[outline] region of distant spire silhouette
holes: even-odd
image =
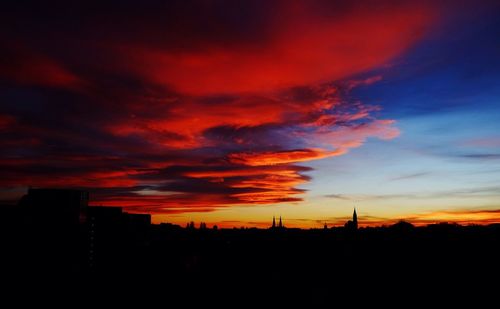
[[[347,221],[345,225],[344,225],[346,229],[353,231],[357,230],[358,228],[358,224],[357,215],[355,207],[354,206],[353,217],[352,215],[352,220]]]
[[[358,227],[358,223],[356,209],[354,206],[353,217],[353,225],[354,229],[357,229]]]
[[[273,219],[272,226],[269,228],[272,229],[278,230],[285,229],[281,215],[280,214],[278,223],[276,222],[276,218],[277,217],[273,216]]]

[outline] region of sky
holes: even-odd
[[[484,224],[500,222],[500,5],[494,1],[197,1],[31,1],[5,1],[0,16],[0,204],[14,204],[30,187],[81,188],[91,192],[91,205],[118,206],[129,212],[150,213],[155,223],[168,222],[183,225],[192,220],[222,227],[269,227],[273,216],[282,216],[286,226],[308,228],[343,225],[356,206],[360,226],[390,224],[403,219],[418,225],[439,222]]]

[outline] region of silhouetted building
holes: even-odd
[[[88,219],[89,231],[92,232],[92,231],[96,232],[100,229],[106,229],[113,230],[117,231],[121,226],[123,222],[123,212],[121,207],[90,206],[88,209]]]
[[[4,230],[4,228],[7,232],[10,228],[17,226],[21,224],[23,218],[21,217],[20,208],[19,206],[13,205],[0,205],[0,230]]]
[[[82,264],[80,251],[85,249],[81,246],[85,233],[84,225],[88,206],[89,195],[86,191],[70,189],[33,189],[29,188],[28,193],[19,200],[19,208],[24,221],[26,232],[27,251],[25,255],[33,257],[28,262],[34,269],[48,271],[66,271],[78,269]]]
[[[141,214],[123,213],[123,218],[124,222],[129,230],[137,232],[141,232],[147,230],[148,230],[151,225],[151,215],[149,214]]]
[[[27,195],[23,196],[18,204],[23,210],[25,214],[33,220],[42,220],[44,224],[57,225],[68,225],[77,226],[81,223],[85,223],[86,212],[88,205],[89,195],[86,191],[70,189],[34,189],[30,188]]]
[[[392,228],[390,229],[396,230],[399,232],[404,232],[413,230],[415,228],[413,224],[410,223],[403,220],[401,220],[389,227]]]
[[[123,233],[123,213],[121,207],[114,207],[92,206],[88,208],[88,264],[90,268],[99,267],[103,267],[108,265],[112,265],[113,259],[118,258],[118,254]]]
[[[349,230],[354,231],[358,229],[358,223],[356,210],[354,207],[353,215],[353,219],[346,222],[345,227],[345,228]]]
[[[90,206],[88,209],[88,252],[89,266],[101,268],[105,267],[116,266],[116,259],[123,259],[122,254],[129,248],[147,237],[151,226],[151,214],[136,214],[126,213],[119,207]]]
[[[182,227],[176,224],[170,223],[161,223],[159,224],[160,230],[165,231],[172,231],[176,230],[178,231],[182,229]]]
[[[0,205],[0,246],[1,250],[0,261],[0,272],[4,273],[4,268],[9,268],[17,263],[22,264],[18,256],[21,248],[25,245],[23,241],[23,235],[24,229],[23,222],[23,218],[19,210],[20,206],[10,205]]]
[[[273,219],[271,228],[274,228],[272,229],[276,228],[275,216],[273,216]]]
[[[150,231],[151,225],[151,215],[147,214],[133,214],[123,212],[122,207],[114,207],[92,206],[88,208],[88,265],[94,269],[117,271],[121,265],[119,261],[125,262],[125,255],[128,254],[143,243]]]

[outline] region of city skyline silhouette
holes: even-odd
[[[71,299],[64,306],[114,306],[147,308],[147,301],[157,301],[161,307],[333,308],[348,298],[349,306],[364,305],[358,300],[368,300],[373,307],[403,299],[402,306],[441,306],[432,300],[437,294],[450,307],[470,296],[478,308],[497,286],[500,226],[500,8],[499,0],[400,0],[177,0],[39,1],[3,1],[0,12],[0,271],[6,296],[20,296],[6,304],[34,301]]]
[[[281,304],[325,306],[330,303],[331,290],[344,291],[355,285],[362,291],[373,289],[370,282],[358,278],[384,276],[397,279],[403,269],[405,276],[422,281],[430,274],[439,274],[438,279],[427,288],[435,289],[441,284],[452,286],[459,277],[476,282],[484,275],[492,276],[498,274],[500,224],[462,226],[457,224],[441,223],[418,227],[404,221],[389,226],[371,227],[358,227],[357,212],[353,210],[352,218],[344,226],[312,229],[286,228],[284,218],[272,218],[268,228],[212,228],[201,222],[197,225],[192,221],[185,227],[169,223],[151,224],[151,215],[125,213],[120,207],[88,206],[88,192],[72,189],[30,189],[15,207],[2,208],[0,231],[3,253],[0,265],[5,278],[51,278],[65,282],[88,280],[86,288],[89,297],[111,300],[110,287],[124,291],[145,301],[155,301],[145,296],[155,291],[168,295],[167,304],[181,304],[190,295],[197,295],[188,304],[230,304],[252,295],[247,301],[255,307],[265,300],[273,300],[273,294],[293,292],[295,296],[279,299]],[[113,299],[119,303],[124,299]],[[222,288],[224,296],[219,295]]]

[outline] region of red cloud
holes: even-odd
[[[62,65],[56,61],[44,55],[31,51],[26,48],[6,48],[0,55],[3,59],[0,62],[0,78],[22,84],[43,86],[68,88],[75,89],[81,86],[82,80],[77,76],[68,70]]]
[[[16,122],[15,118],[9,115],[4,115],[0,114],[0,131],[3,130],[7,129],[13,125]]]
[[[384,6],[383,10],[371,5],[363,6],[353,6],[341,14],[326,13],[305,1],[297,1],[292,3],[284,2],[278,7],[276,15],[269,23],[266,38],[253,45],[245,44],[222,44],[218,41],[208,42],[191,49],[164,49],[148,46],[129,44],[120,44],[117,54],[125,56],[130,69],[153,82],[170,86],[180,92],[195,95],[201,95],[225,93],[254,93],[340,79],[382,65],[413,44],[428,27],[433,15],[431,9],[423,5],[411,4]]]
[[[244,126],[255,126],[268,123],[283,122],[287,111],[297,113],[301,106],[294,106],[290,103],[264,97],[250,97],[238,98],[225,102],[218,102],[208,103],[190,98],[163,103],[166,107],[162,115],[152,118],[133,117],[117,123],[111,123],[107,129],[112,133],[119,136],[125,136],[133,134],[152,138],[159,144],[176,148],[189,148],[198,147],[209,142],[200,133],[210,128],[223,125]]]
[[[357,80],[355,74],[384,65],[418,40],[432,20],[432,9],[421,4],[363,5],[315,1],[274,1],[255,7],[246,2],[228,3],[221,7],[200,1],[203,14],[180,2],[165,2],[166,9],[154,11],[134,3],[133,14],[126,14],[126,3],[122,10],[87,16],[74,16],[70,34],[59,28],[60,24],[37,13],[43,25],[36,39],[26,35],[33,26],[12,35],[22,48],[3,49],[0,65],[0,79],[9,81],[8,86],[26,89],[19,100],[24,108],[13,108],[14,101],[0,111],[13,116],[0,116],[0,130],[10,130],[1,140],[6,151],[0,155],[1,185],[5,187],[27,186],[82,187],[90,188],[95,204],[123,206],[135,211],[166,213],[212,210],[233,205],[264,204],[301,201],[304,191],[296,187],[311,179],[305,174],[310,169],[293,164],[345,154],[350,148],[359,147],[369,138],[391,139],[399,134],[392,120],[378,120],[374,115],[380,108],[350,101],[349,91],[356,86],[372,84],[380,80],[380,76]]]
[[[225,45],[215,42],[194,50],[165,50],[139,46],[120,46],[120,52],[126,55],[132,70],[157,83],[168,85],[180,92],[196,95],[242,92],[253,93],[327,81],[341,79],[385,63],[415,42],[432,21],[431,9],[413,4],[385,6],[383,10],[372,7],[353,6],[345,15],[331,16],[310,6],[305,2],[285,3],[279,10],[279,16],[272,22],[270,31],[265,40],[255,45]]]
[[[135,211],[146,211],[159,214],[193,211],[209,211],[233,205],[264,204],[301,201],[304,190],[295,188],[311,179],[303,174],[308,168],[299,167],[291,164],[342,155],[350,148],[360,146],[368,136],[389,139],[397,136],[398,130],[392,127],[394,121],[373,119],[370,114],[378,109],[358,104],[341,103],[341,93],[331,86],[325,87],[318,86],[313,89],[303,89],[309,95],[306,102],[287,94],[277,95],[272,100],[258,97],[230,99],[225,102],[217,102],[215,107],[202,108],[207,103],[202,100],[189,99],[188,103],[198,108],[192,112],[199,117],[198,125],[189,125],[193,120],[183,108],[181,99],[172,102],[155,113],[132,118],[142,124],[141,129],[114,133],[110,143],[94,140],[92,151],[120,151],[126,154],[104,157],[68,152],[42,157],[19,159],[7,159],[1,163],[5,176],[2,180],[3,186],[14,186],[89,187],[94,188],[93,201],[97,204],[123,206]],[[42,142],[48,138],[86,142],[85,138],[73,132],[59,132],[57,128],[46,128],[39,131],[37,136]],[[147,143],[140,147],[134,147],[128,142],[120,143],[120,139],[137,138]],[[103,129],[108,133],[110,126],[127,122],[119,118]],[[172,130],[180,137],[173,142],[167,130]],[[252,118],[253,111],[247,101],[257,107],[256,117]],[[217,151],[214,155],[204,149],[216,146]],[[163,130],[152,127],[159,123],[165,126]],[[124,105],[127,110],[136,110],[136,106]],[[236,111],[233,115],[245,115],[242,117],[230,117],[230,111]],[[323,147],[296,148],[296,145]],[[260,117],[267,109],[274,112]],[[25,127],[21,127],[21,131],[33,132]],[[189,146],[176,144],[185,141]],[[42,145],[33,145],[34,150]]]

